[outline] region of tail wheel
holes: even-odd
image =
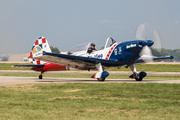
[[[97,80],[102,82],[105,81],[105,78],[97,78]]]
[[[41,75],[39,75],[39,79],[42,79],[44,77]]]

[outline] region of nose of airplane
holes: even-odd
[[[149,48],[150,47],[155,43],[151,40],[147,40],[146,44]]]

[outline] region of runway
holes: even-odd
[[[59,78],[49,77],[45,77],[42,79],[41,80],[36,77],[16,77],[4,76],[0,76],[0,86],[10,86],[22,84],[27,84],[44,83],[65,83],[63,82],[76,83],[80,82],[83,83],[111,83],[109,82],[118,83],[172,83],[170,84],[175,83],[180,84],[180,80],[150,80],[136,81],[132,79],[133,80],[129,79],[107,79],[103,82],[100,82],[95,79],[91,78]]]

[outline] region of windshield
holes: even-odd
[[[106,48],[111,46],[115,43],[117,42],[113,39],[114,38],[109,37],[106,42],[105,47]]]
[[[85,43],[78,45],[70,49],[70,50],[67,52],[71,54],[77,52],[84,52],[82,51],[87,52],[87,48],[88,49],[90,44],[91,44],[91,42],[89,43]]]

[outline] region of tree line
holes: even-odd
[[[176,49],[172,50],[173,49],[168,49],[162,48],[161,50],[159,49],[151,48],[152,54],[154,56],[161,57],[165,56],[169,56],[169,55],[174,57],[174,59],[169,61],[173,62],[171,61],[180,62],[180,49]]]
[[[59,49],[56,47],[50,46],[50,48],[53,54],[54,53],[60,53]]]

